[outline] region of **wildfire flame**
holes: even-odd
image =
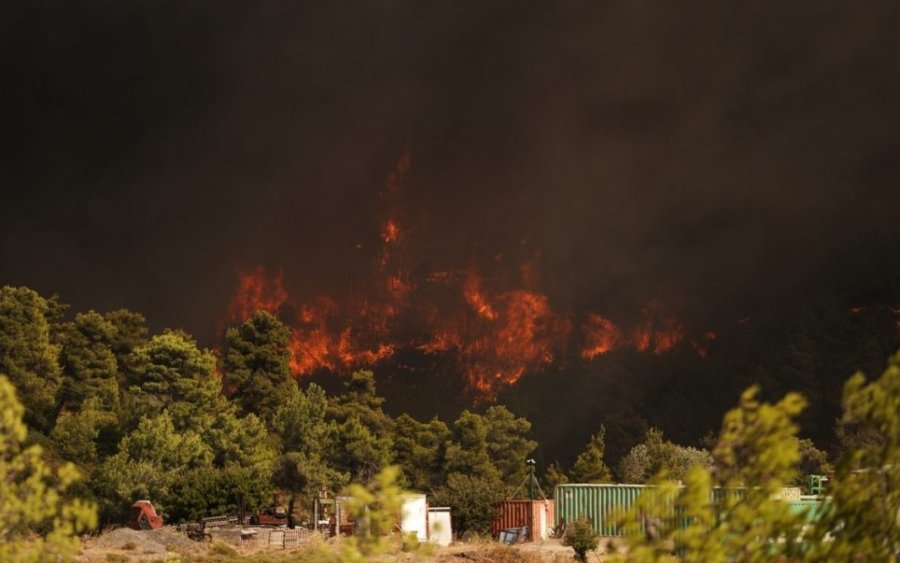
[[[583,328],[586,343],[581,353],[583,358],[590,360],[596,357],[604,355],[616,349],[618,349],[623,341],[623,335],[619,328],[611,321],[598,314],[593,313],[589,313],[587,320]]]
[[[398,241],[400,233],[398,225],[394,221],[389,219],[385,224],[382,231],[382,240],[387,244],[393,243]]]
[[[478,316],[488,320],[495,320],[497,315],[490,303],[485,298],[480,289],[481,281],[477,274],[472,270],[467,277],[464,289],[464,294],[467,301]]]
[[[427,354],[455,353],[465,374],[470,392],[479,400],[493,400],[502,389],[517,382],[526,373],[539,371],[567,356],[571,340],[578,343],[577,355],[588,362],[622,348],[662,355],[685,341],[685,328],[653,300],[642,310],[642,322],[626,330],[599,314],[589,312],[580,327],[580,336],[572,340],[573,322],[569,317],[555,312],[548,297],[539,290],[538,252],[533,252],[519,267],[518,282],[502,284],[486,280],[474,263],[464,270],[445,269],[411,277],[409,263],[409,228],[394,200],[399,196],[412,161],[404,150],[380,194],[389,213],[378,225],[381,247],[373,266],[373,279],[370,286],[341,297],[324,296],[296,300],[285,291],[281,274],[269,277],[261,266],[239,274],[239,287],[228,311],[231,323],[245,321],[259,309],[278,314],[292,329],[291,368],[296,377],[306,376],[321,370],[342,372],[378,364],[406,346]],[[687,341],[701,357],[707,354],[705,345],[715,339],[715,333],[707,333],[703,338]]]
[[[580,353],[584,359],[592,359],[622,348],[630,348],[640,352],[650,352],[659,355],[674,349],[684,338],[684,329],[673,317],[661,314],[661,306],[658,301],[652,301],[643,310],[643,322],[628,333],[624,332],[612,321],[598,314],[590,313],[582,328],[584,335],[585,345]]]
[[[238,271],[239,287],[229,309],[229,317],[233,320],[245,320],[260,310],[276,313],[289,297],[283,287],[281,273],[271,279],[267,278],[264,270],[260,265],[248,272]]]

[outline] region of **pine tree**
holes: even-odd
[[[77,314],[72,322],[63,324],[60,330],[59,340],[61,344],[60,363],[62,370],[62,382],[57,402],[59,411],[66,409],[77,412],[83,401],[97,396],[103,409],[115,413],[119,411],[119,395],[118,364],[111,345],[116,337],[117,329],[113,323],[94,311],[89,312]]]
[[[493,463],[500,473],[500,478],[506,485],[515,487],[521,484],[525,478],[527,473],[526,459],[537,446],[537,442],[528,438],[528,434],[531,429],[531,423],[525,418],[517,417],[505,407],[500,404],[487,409],[484,418],[488,426],[487,442],[488,446],[488,452]]]
[[[258,311],[255,315],[240,325],[229,328],[226,332],[223,359],[224,375],[223,382],[228,393],[238,404],[244,412],[257,414],[263,420],[269,423],[278,401],[277,390],[285,383],[291,381],[290,362],[290,330],[273,315],[265,311]]]
[[[592,436],[586,448],[577,458],[571,470],[571,477],[573,482],[578,483],[597,483],[610,482],[612,478],[611,472],[604,461],[605,439],[606,429],[602,424],[600,430]]]
[[[215,415],[224,408],[221,381],[215,372],[216,360],[211,351],[199,348],[193,338],[181,331],[166,331],[162,334],[155,336],[145,345],[134,350],[129,361],[131,365],[128,381],[131,406],[130,413],[135,421],[142,416],[156,416],[167,409],[177,430],[191,429],[196,430],[208,427]]]
[[[51,308],[48,302],[33,290],[23,287],[3,286],[0,290],[0,373],[5,374],[13,384],[25,407],[25,420],[28,425],[46,433],[54,426],[56,395],[61,383],[61,373],[58,361],[60,347],[51,341],[51,325],[47,318]]]
[[[444,465],[446,446],[450,436],[450,431],[446,424],[435,417],[431,421],[423,423],[404,413],[395,420],[395,439],[394,443],[395,461],[401,468],[413,489],[423,491],[433,490],[443,483],[446,476],[446,469]]]

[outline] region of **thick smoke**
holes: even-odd
[[[748,315],[756,307],[803,295],[847,299],[896,277],[897,174],[899,53],[894,32],[898,9],[891,3],[652,3],[456,3],[440,6],[409,2],[215,4],[89,2],[72,5],[12,1],[3,7],[5,132],[2,181],[10,194],[4,209],[2,280],[59,292],[80,307],[128,306],[145,311],[157,325],[181,325],[210,341],[216,316],[235,286],[234,269],[260,263],[285,270],[302,291],[316,292],[360,275],[367,267],[356,250],[377,232],[378,188],[403,146],[413,153],[409,208],[427,218],[427,228],[415,233],[436,262],[464,263],[476,254],[510,253],[525,238],[542,252],[550,297],[562,309],[600,308],[627,314],[657,296],[702,319]]]

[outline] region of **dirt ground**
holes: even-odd
[[[489,562],[499,561],[503,562],[542,563],[568,563],[574,561],[574,553],[571,547],[563,545],[559,539],[549,539],[542,542],[529,542],[510,546],[506,546],[495,542],[483,542],[472,544],[456,543],[435,553],[435,559],[438,563]],[[609,547],[607,539],[601,539],[600,545],[596,551],[589,554],[587,559],[591,563],[601,562],[606,559],[605,555]]]
[[[86,539],[82,552],[76,560],[82,563],[117,563],[138,562],[171,563],[239,561],[256,562],[271,561],[288,562],[305,560],[304,551],[312,548],[337,550],[339,544],[334,539],[316,535],[304,546],[293,550],[249,548],[210,548],[213,544],[193,541],[172,527],[165,527],[157,530],[140,531],[123,528],[112,529]],[[426,554],[411,554],[398,551],[377,558],[381,561],[418,561],[429,563],[566,563],[574,561],[572,549],[564,545],[556,538],[537,543],[525,543],[509,546],[488,540],[478,540],[470,542],[457,542],[446,548],[434,547]],[[609,547],[609,542],[603,539],[597,551],[589,555],[589,562],[604,562],[604,553]]]

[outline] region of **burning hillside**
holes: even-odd
[[[229,310],[229,321],[242,322],[259,309],[276,313],[292,327],[292,369],[298,378],[323,370],[343,372],[380,363],[402,348],[412,348],[426,354],[455,354],[464,370],[469,392],[478,400],[492,400],[503,387],[515,384],[526,372],[538,372],[552,365],[575,361],[589,362],[614,350],[625,349],[661,355],[686,342],[704,357],[707,344],[716,337],[711,331],[699,339],[688,339],[686,330],[656,299],[644,306],[640,323],[624,328],[595,312],[565,314],[555,310],[548,296],[540,290],[539,252],[529,251],[527,258],[511,269],[503,255],[495,255],[490,274],[475,260],[462,268],[421,270],[413,243],[417,226],[404,221],[400,199],[411,162],[408,151],[403,153],[379,194],[386,213],[379,225],[377,250],[372,257],[371,278],[339,294],[297,297],[288,293],[282,274],[269,274],[260,266],[239,273],[240,283]]]

